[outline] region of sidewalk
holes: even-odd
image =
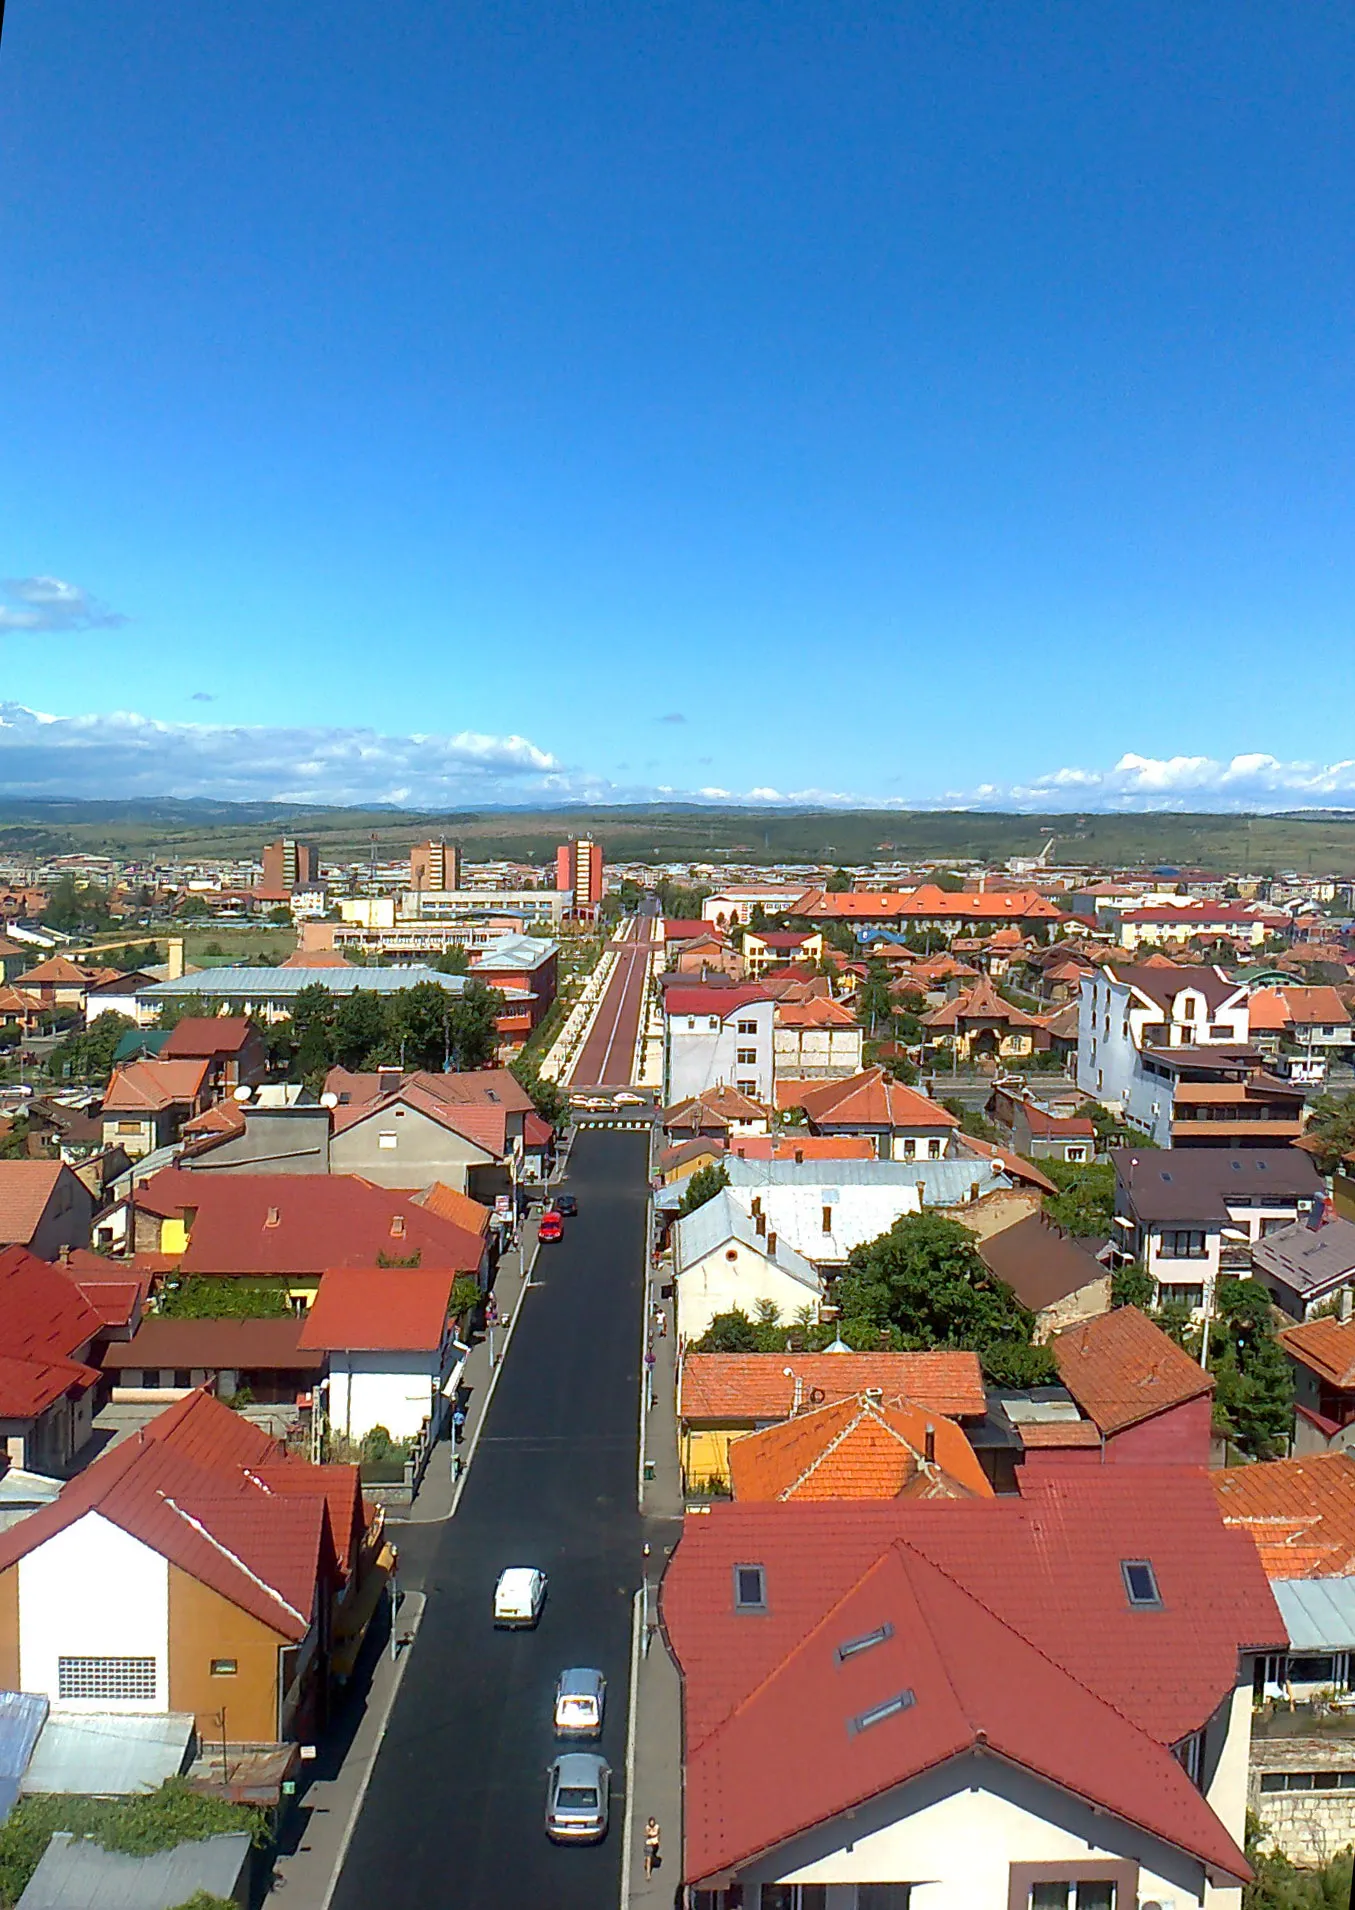
[[[671,1276],[671,1262],[665,1261],[652,1270],[646,1345],[653,1352],[652,1399],[644,1413],[644,1458],[639,1492],[649,1556],[645,1561],[647,1592],[641,1602],[639,1664],[635,1695],[633,1763],[628,1776],[628,1846],[623,1866],[623,1906],[671,1907],[681,1874],[682,1822],[681,1753],[681,1683],[658,1628],[658,1588],[668,1556],[680,1537],[684,1502],[679,1463],[676,1414],[676,1343],[673,1300],[658,1300],[659,1287]],[[645,1878],[643,1840],[645,1822],[652,1814],[661,1830],[661,1861],[652,1878]],[[664,1316],[668,1332],[660,1337],[653,1317],[656,1305]]]

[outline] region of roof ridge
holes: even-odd
[[[818,1453],[796,1479],[784,1490],[776,1495],[779,1501],[785,1501],[818,1470],[821,1465],[840,1448],[842,1444],[873,1410],[863,1395],[857,1395],[855,1411],[850,1419]],[[844,1402],[836,1402],[819,1410],[834,1411],[834,1406]],[[795,1424],[793,1416],[786,1424]]]
[[[183,1507],[168,1493],[156,1486],[156,1496],[218,1552],[233,1564],[249,1579],[293,1617],[303,1628],[307,1626],[307,1620],[277,1589],[266,1582],[241,1559],[211,1533],[203,1523]]]

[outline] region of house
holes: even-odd
[[[497,1022],[501,1039],[518,1049],[529,1034],[543,1020],[555,1001],[558,985],[559,944],[550,938],[511,932],[503,934],[471,953],[471,977],[504,992],[507,1006]]]
[[[1350,1011],[1334,986],[1302,986],[1286,982],[1283,986],[1255,989],[1248,999],[1250,1034],[1253,1042],[1285,1078],[1308,1085],[1322,1085],[1332,1063],[1349,1063],[1355,1031]]]
[[[330,1171],[360,1175],[385,1186],[423,1186],[436,1179],[484,1201],[514,1191],[531,1156],[538,1158],[550,1139],[550,1130],[536,1114],[530,1097],[508,1069],[403,1073],[394,1067],[361,1074],[334,1067],[325,1078],[325,1098],[333,1097]]]
[[[327,1268],[387,1266],[393,1274],[414,1265],[445,1267],[486,1280],[489,1254],[483,1238],[423,1207],[414,1192],[376,1186],[356,1176],[276,1175],[249,1173],[213,1176],[169,1166],[135,1186],[133,1243],[137,1251],[171,1256],[179,1278],[198,1275],[278,1282],[296,1302],[310,1303]]]
[[[676,1333],[682,1346],[702,1338],[717,1315],[738,1309],[754,1319],[763,1304],[773,1307],[788,1322],[803,1314],[816,1321],[822,1290],[818,1273],[806,1258],[757,1221],[727,1189],[676,1223],[673,1233],[673,1261],[676,1301]]]
[[[303,1086],[277,1083],[260,1086],[246,1101],[239,1090],[229,1100],[219,1101],[183,1124],[181,1131],[183,1145],[176,1164],[193,1173],[223,1175],[243,1172],[288,1175],[330,1173],[331,1109],[315,1103]]]
[[[87,993],[91,986],[121,981],[122,975],[120,970],[78,964],[65,955],[53,955],[18,976],[18,985],[24,993],[37,996],[47,1011],[66,1011],[83,1016]]]
[[[1339,1296],[1344,1296],[1355,1283],[1355,1224],[1335,1214],[1329,1201],[1315,1201],[1306,1221],[1263,1234],[1252,1248],[1252,1275],[1265,1285],[1275,1303],[1294,1319],[1304,1321]]]
[[[1125,1306],[1056,1333],[1050,1342],[1062,1383],[1101,1436],[1100,1464],[1204,1466],[1209,1460],[1214,1379],[1137,1308]]]
[[[1287,934],[1292,924],[1286,914],[1239,903],[1210,902],[1189,898],[1170,903],[1121,910],[1118,932],[1122,945],[1132,953],[1143,947],[1160,948],[1169,944],[1228,941],[1238,948],[1259,948],[1270,936]]]
[[[893,928],[907,932],[932,932],[947,938],[988,936],[1001,927],[1013,925],[1044,938],[1060,927],[1065,917],[1055,904],[1033,890],[945,891],[930,883],[908,891],[809,891],[796,903],[793,913],[822,927],[845,922],[857,928]]]
[[[756,1099],[728,1085],[720,1085],[664,1108],[659,1123],[674,1142],[697,1138],[724,1142],[738,1136],[766,1135],[768,1128],[768,1108]]]
[[[1144,1087],[1158,1097],[1148,1107],[1155,1144],[1180,1148],[1268,1148],[1298,1140],[1303,1132],[1305,1088],[1300,1082],[1283,1080],[1262,1067],[1257,1049],[1214,1046],[1146,1051],[1141,1061]]]
[[[1355,1320],[1347,1317],[1317,1317],[1280,1330],[1278,1338],[1290,1360],[1294,1378],[1296,1418],[1293,1451],[1298,1455],[1355,1449]]]
[[[961,1127],[957,1117],[920,1091],[894,1079],[884,1067],[876,1066],[845,1079],[826,1082],[780,1080],[777,1085],[778,1106],[800,1109],[811,1135],[867,1137],[874,1142],[878,1158],[905,1161],[917,1159],[940,1160],[953,1154],[952,1138]]]
[[[751,1161],[784,1162],[868,1161],[877,1158],[876,1140],[872,1135],[814,1135],[802,1130],[792,1129],[777,1136],[763,1134],[732,1139],[728,1144],[727,1153],[734,1159]]]
[[[1040,1025],[1037,1019],[999,996],[991,981],[985,976],[976,985],[921,1017],[929,1045],[945,1047],[957,1061],[971,1064],[1024,1059],[1035,1053]]]
[[[0,1160],[0,1245],[23,1244],[42,1259],[55,1260],[63,1248],[87,1247],[90,1243],[94,1198],[69,1166],[60,1162],[28,1160]]]
[[[887,1406],[869,1389],[853,1397],[811,1408],[779,1424],[750,1433],[733,1444],[729,1453],[731,1494],[737,1502],[786,1502],[831,1499],[914,1499],[992,1497],[993,1489],[971,1445],[955,1422],[908,1405]]]
[[[230,1094],[242,1086],[253,1087],[263,1079],[267,1069],[267,1052],[259,1029],[245,1016],[185,1016],[175,1025],[159,1052],[160,1060],[204,1061],[207,1065],[207,1087],[214,1100]]]
[[[801,886],[752,881],[734,885],[719,890],[706,897],[702,905],[702,913],[704,921],[723,929],[747,923],[755,907],[761,907],[766,915],[781,915],[792,911],[799,913],[797,906],[803,892]]]
[[[816,963],[822,959],[825,947],[822,933],[816,930],[768,930],[756,931],[747,928],[742,935],[742,952],[745,968],[750,978],[757,979],[768,971],[794,963]]]
[[[1035,1316],[1035,1340],[1040,1343],[1066,1326],[1105,1313],[1110,1305],[1111,1275],[1105,1266],[1039,1212],[982,1237],[976,1249],[991,1273],[1011,1289],[1020,1304]]]
[[[1284,1627],[1250,1542],[1223,1525],[1206,1479],[1186,1469],[1124,1469],[1034,1481],[1018,1495],[937,1503],[716,1504],[688,1520],[661,1586],[660,1627],[682,1678],[684,1800],[681,1878],[706,1910],[751,1903],[870,1905],[1041,1906],[1173,1904],[1180,1910],[1237,1910],[1250,1869],[1243,1850],[1254,1659],[1283,1639]]]
[[[1249,1028],[1246,984],[1231,980],[1218,966],[1186,966],[1152,961],[1140,964],[1108,963],[1085,978],[1079,996],[1078,1087],[1165,1145],[1170,1141],[1170,1096],[1165,1093],[1161,1075],[1147,1072],[1145,1057],[1181,1047],[1246,1047]]]
[[[325,1355],[300,1346],[302,1320],[295,1316],[276,1318],[185,1318],[153,1313],[142,1318],[132,1337],[105,1345],[98,1360],[115,1402],[169,1404],[189,1392],[207,1385],[225,1402],[243,1393],[252,1403],[294,1407],[312,1395],[325,1373]]]
[[[208,1060],[145,1059],[130,1061],[115,1069],[104,1097],[103,1116],[103,1139],[106,1146],[120,1145],[130,1158],[138,1159],[176,1140],[184,1124],[202,1111],[209,1099],[209,1064]]]
[[[202,1735],[221,1741],[224,1709],[233,1743],[258,1745],[313,1739],[324,1718],[331,1661],[350,1615],[362,1602],[363,1580],[376,1565],[355,1466],[316,1466],[285,1456],[280,1446],[242,1416],[201,1391],[190,1393],[133,1436],[101,1453],[52,1501],[0,1535],[0,1688],[21,1689],[75,1712],[192,1714]]]
[[[100,1375],[90,1352],[104,1325],[100,1312],[64,1271],[41,1260],[23,1246],[0,1248],[0,1434],[8,1464],[42,1473],[63,1472],[91,1435],[94,1393]]]
[[[1272,1150],[1168,1149],[1113,1149],[1110,1156],[1116,1175],[1114,1252],[1118,1260],[1138,1260],[1156,1281],[1157,1304],[1169,1302],[1200,1310],[1219,1279],[1250,1274],[1254,1245],[1265,1235],[1292,1226],[1322,1195],[1322,1184],[1310,1158],[1299,1148],[1280,1146]]]
[[[743,980],[745,972],[743,958],[727,935],[702,922],[693,924],[666,921],[665,926],[665,967],[667,972],[704,980],[709,976],[722,975],[734,983]],[[690,928],[692,933],[673,933]]]
[[[39,996],[12,985],[0,985],[0,1024],[8,1028],[18,1028],[24,1036],[40,1030],[44,1014],[48,1012]]]
[[[669,1186],[686,1180],[695,1172],[714,1165],[723,1159],[725,1150],[722,1142],[700,1137],[676,1143],[661,1150],[656,1159],[657,1177],[659,1186]]]
[[[32,949],[0,933],[0,984],[12,983],[31,961]]]
[[[329,1426],[348,1440],[359,1440],[379,1424],[396,1440],[440,1436],[468,1349],[457,1340],[449,1306],[457,1274],[450,1268],[422,1267],[400,1270],[397,1278],[371,1268],[343,1267],[327,1270],[301,1330],[300,1346],[327,1357],[328,1375],[320,1384]]]
[[[1041,1101],[1033,1089],[999,1084],[994,1089],[991,1101],[993,1121],[1015,1149],[1030,1159],[1058,1159],[1070,1164],[1090,1164],[1096,1155],[1096,1132],[1089,1118],[1062,1105],[1052,1106]]]
[[[861,1072],[864,1033],[850,1009],[828,997],[816,995],[800,1001],[781,999],[775,1005],[773,1020],[774,1072],[778,1081],[788,1078],[800,1080],[850,1077]]]
[[[774,997],[758,983],[725,986],[671,982],[664,993],[664,1098],[667,1103],[689,1098],[721,1085],[732,1085],[743,1095],[763,1103],[771,1101],[775,1076],[774,1047]]]
[[[136,1023],[140,1018],[137,1001],[137,991],[164,977],[147,970],[114,971],[103,971],[102,978],[88,982],[84,995],[83,1012],[86,1025],[91,1027],[105,1013],[121,1014]]]
[[[757,1430],[782,1423],[825,1404],[838,1404],[868,1391],[889,1410],[913,1407],[924,1414],[975,1427],[983,1422],[987,1408],[979,1356],[968,1351],[855,1353],[845,1349],[823,1353],[737,1354],[685,1351],[679,1363],[677,1405],[683,1478],[689,1491],[719,1489],[730,1480],[730,1445]]]

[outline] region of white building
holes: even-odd
[[[436,1438],[447,1418],[468,1348],[458,1340],[448,1307],[456,1277],[451,1270],[419,1267],[402,1269],[342,1268],[326,1270],[299,1337],[299,1345],[329,1354],[329,1375],[321,1384],[330,1429],[356,1442],[380,1425],[397,1441],[417,1438],[424,1430]]]
[[[677,1223],[673,1235],[677,1336],[682,1345],[702,1338],[715,1316],[738,1309],[754,1320],[764,1302],[776,1308],[778,1317],[788,1325],[806,1310],[816,1320],[822,1291],[818,1274],[809,1262],[749,1213],[747,1206],[726,1190]]]
[[[1144,1053],[1154,1049],[1245,1045],[1249,1038],[1248,992],[1245,984],[1233,983],[1218,966],[1108,965],[1084,977],[1079,998],[1078,1087],[1152,1136],[1161,1145],[1170,1144],[1172,1097],[1160,1073],[1153,1073]]]
[[[665,1060],[664,1100],[669,1106],[720,1085],[731,1085],[755,1100],[770,1104],[775,1082],[775,1001],[756,984],[722,988],[706,984],[669,986],[664,999]]]

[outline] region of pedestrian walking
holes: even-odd
[[[654,1871],[661,1863],[660,1845],[661,1841],[660,1827],[656,1819],[650,1815],[646,1823],[644,1831],[644,1861],[645,1877],[651,1877]]]
[[[466,1421],[465,1407],[458,1403],[453,1412],[452,1419],[455,1444],[459,1445],[462,1439]]]

